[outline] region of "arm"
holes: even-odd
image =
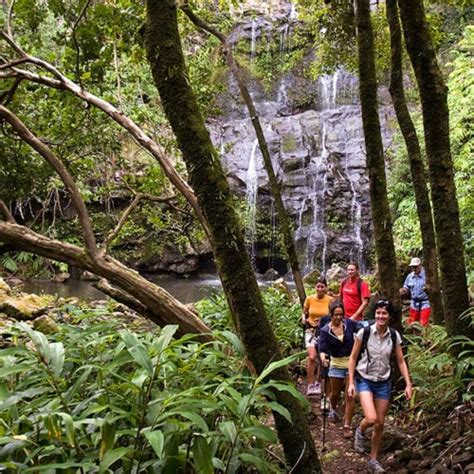
[[[412,385],[408,369],[403,353],[402,349],[400,344],[397,344],[395,352],[397,362],[400,372],[404,379],[406,385],[405,390],[405,395],[408,400],[410,400],[412,396]]]
[[[308,298],[306,298],[303,307],[303,311],[301,317],[301,324],[304,326],[309,315],[309,303]]]
[[[349,363],[349,369],[348,367],[349,372],[348,393],[349,398],[353,398],[355,395],[355,386],[354,382],[355,374],[355,370],[357,361],[362,345],[362,339],[354,338],[354,345],[350,356]]]
[[[329,342],[327,337],[327,333],[325,331],[321,331],[318,344],[318,350],[321,362],[325,368],[329,365],[329,357],[331,350],[330,352]]]
[[[369,298],[362,298],[362,302],[357,311],[349,318],[355,321],[359,319],[359,315],[362,315],[368,305],[369,301]]]

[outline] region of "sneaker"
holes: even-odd
[[[308,385],[306,393],[308,395],[317,395],[321,393],[320,383],[316,382],[312,384],[310,384]]]
[[[368,461],[368,472],[371,473],[383,473],[387,471],[383,468],[383,467],[379,462],[379,461],[375,459],[372,459]]]
[[[365,438],[363,433],[361,432],[360,427],[358,427],[355,432],[354,443],[354,450],[359,453],[363,454],[365,451],[364,442]]]
[[[320,407],[322,411],[329,411],[330,409],[330,402],[327,398],[323,398],[321,401],[321,403]]]
[[[336,411],[331,409],[329,412],[328,416],[328,420],[333,423],[335,423],[337,422],[339,417],[338,416]]]

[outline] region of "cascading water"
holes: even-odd
[[[247,185],[246,190],[247,214],[249,222],[246,232],[246,239],[249,244],[249,251],[253,265],[255,264],[256,254],[256,221],[257,207],[258,185],[258,165],[257,160],[260,152],[258,148],[258,139],[255,139],[252,144],[251,152],[249,158],[246,177],[246,181]]]
[[[252,20],[251,31],[251,43],[250,56],[251,62],[253,62],[255,58],[256,54],[257,32],[257,21],[255,18]]]

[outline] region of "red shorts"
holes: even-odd
[[[419,310],[414,309],[410,307],[409,311],[409,315],[408,324],[410,325],[414,323],[415,322],[419,322],[422,326],[426,326],[428,325],[431,312],[431,308],[427,308]]]

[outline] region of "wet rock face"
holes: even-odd
[[[363,272],[370,268],[370,260],[372,231],[369,194],[369,181],[366,165],[364,139],[356,78],[342,70],[314,81],[303,76],[299,70],[276,79],[274,86],[267,93],[256,81],[247,81],[253,97],[271,154],[274,169],[280,182],[285,206],[294,224],[296,246],[304,272],[316,268],[325,273],[333,262],[357,261]],[[214,142],[219,149],[232,191],[238,196],[247,199],[249,209],[255,206],[271,215],[272,211],[269,183],[253,127],[233,81],[229,78],[229,93],[220,99],[226,104],[224,117],[219,117],[219,125],[210,128]],[[234,41],[243,38],[251,42],[266,41],[272,34],[281,34],[286,20],[287,32],[291,32],[293,23],[286,16],[284,20],[278,14],[273,17],[256,17],[240,22],[232,37]],[[382,105],[380,112],[385,145],[391,144],[387,123],[391,116],[391,108]],[[259,259],[258,249],[263,247],[258,241],[259,236],[251,235],[258,240],[252,247],[258,254],[254,258]]]

